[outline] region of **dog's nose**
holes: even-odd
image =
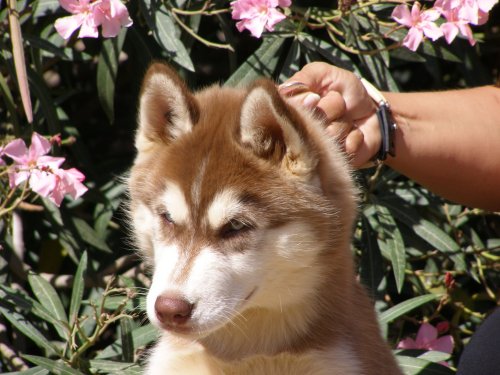
[[[157,317],[162,323],[167,324],[172,324],[181,325],[186,323],[190,319],[193,308],[194,305],[190,303],[183,298],[179,296],[169,295],[160,295],[155,302],[155,312]]]

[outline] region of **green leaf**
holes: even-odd
[[[7,320],[22,333],[28,338],[41,348],[45,349],[49,355],[56,355],[58,354],[55,348],[48,342],[47,338],[34,327],[25,317],[20,314],[16,312],[10,312],[6,309],[0,306],[0,311]]]
[[[44,16],[55,13],[60,9],[60,4],[58,0],[35,0],[33,6],[34,10],[33,11],[33,17],[36,18]]]
[[[402,302],[394,306],[383,312],[379,316],[379,320],[380,324],[387,324],[400,317],[412,310],[429,302],[437,299],[440,296],[433,294],[425,294],[427,295],[418,296]]]
[[[225,85],[230,86],[245,85],[262,76],[268,77],[272,77],[279,61],[284,38],[280,37],[272,36],[264,39],[260,47],[236,70],[226,82]]]
[[[50,57],[57,56],[65,60],[71,60],[70,56],[66,54],[64,49],[60,48],[54,44],[47,40],[35,35],[28,35],[24,34],[23,37],[28,44],[32,47],[42,50],[49,53],[45,53]]]
[[[155,341],[158,337],[158,331],[155,327],[150,324],[142,326],[132,331],[133,348],[138,348],[143,347]],[[102,359],[121,355],[122,351],[122,342],[120,338],[107,347],[98,354],[96,358],[98,359]]]
[[[36,297],[40,303],[48,312],[54,316],[56,320],[60,321],[66,324],[69,322],[63,305],[56,291],[48,281],[36,274],[30,273],[28,276],[28,281]],[[66,332],[59,327],[55,326],[62,338],[65,337]]]
[[[442,46],[437,45],[428,40],[422,43],[422,50],[423,54],[441,59],[452,62],[457,63],[463,63],[460,58],[452,53],[446,48]]]
[[[443,352],[431,350],[432,351],[426,351],[418,356],[418,358],[437,363],[440,362],[448,360],[451,358],[451,354]]]
[[[82,300],[85,285],[84,281],[84,277],[87,267],[87,252],[84,252],[82,256],[75,275],[73,283],[72,292],[69,311],[69,318],[71,328],[76,323]]]
[[[362,243],[364,247],[362,250],[359,274],[363,283],[368,289],[372,298],[375,299],[377,289],[384,276],[383,269],[384,265],[383,262],[383,258],[376,240],[376,233],[370,226],[367,218],[363,217],[362,220]]]
[[[386,246],[389,253],[398,292],[401,293],[404,281],[405,275],[406,258],[405,255],[405,247],[402,235],[390,211],[386,207],[379,205],[375,205],[376,212],[376,216],[380,224],[379,229],[383,231]]]
[[[56,134],[61,133],[62,130],[56,110],[56,106],[52,97],[49,89],[40,74],[39,74],[32,69],[27,66],[27,73],[31,91],[36,97],[39,100],[43,113],[48,125],[48,129],[50,134]]]
[[[12,289],[4,285],[0,285],[0,290],[5,293],[0,293],[0,300],[6,302],[27,312],[30,312],[49,323],[55,327],[61,339],[67,340],[68,336],[68,327],[61,321],[56,319],[53,314],[37,301],[22,293],[18,290]]]
[[[122,356],[124,361],[129,362],[133,362],[134,358],[134,345],[132,335],[132,329],[131,318],[125,317],[120,320],[121,335],[122,349]]]
[[[434,363],[423,359],[405,356],[395,356],[398,362],[400,367],[405,375],[444,375],[455,374],[455,372],[449,368],[445,366]]]
[[[110,373],[114,373],[121,372],[136,365],[133,363],[122,362],[107,360],[101,360],[95,359],[97,360],[89,360],[90,368],[95,371]]]
[[[98,236],[94,229],[82,219],[76,217],[72,217],[71,219],[77,232],[83,241],[90,245],[91,245],[98,249],[108,253],[112,253],[112,251],[104,240]]]
[[[16,135],[20,135],[21,131],[18,115],[17,114],[16,105],[13,99],[12,94],[5,78],[0,71],[0,90],[1,96],[4,101],[12,122],[14,126],[15,132]]]
[[[334,65],[351,71],[359,74],[359,70],[347,54],[337,47],[321,39],[315,37],[309,34],[301,33],[298,37],[299,41],[307,48],[316,52],[322,56],[325,59]]]
[[[24,354],[22,357],[33,363],[46,369],[50,371],[50,373],[58,375],[84,375],[83,373],[77,370],[70,367],[61,361],[57,361],[42,357],[31,355]]]
[[[49,374],[49,371],[39,366],[36,366],[23,371],[8,373],[3,374],[5,375],[45,375]]]
[[[122,28],[120,34],[115,38],[107,38],[102,44],[102,48],[99,57],[97,68],[97,86],[99,99],[105,113],[110,123],[114,123],[114,102],[115,86],[119,62],[119,56],[122,50],[127,30],[126,28]]]
[[[286,80],[301,69],[299,65],[300,59],[301,45],[297,40],[293,40],[283,64],[280,72],[278,82],[282,82]]]
[[[413,210],[408,205],[402,204],[393,204],[392,202],[384,201],[384,205],[388,207],[395,217],[397,218],[410,228],[424,240],[433,246],[438,250],[444,253],[451,253],[451,254],[460,252],[460,246],[448,235],[438,227],[429,221],[422,218]]]
[[[155,23],[156,27],[153,31],[153,35],[162,48],[163,48],[172,55],[172,59],[178,64],[188,70],[193,72],[195,71],[193,63],[185,47],[180,39],[180,33],[177,29],[174,22],[166,8],[162,5],[154,12],[155,18]]]

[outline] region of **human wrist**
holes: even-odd
[[[375,86],[365,79],[361,77],[358,77],[365,90],[367,95],[374,101],[377,106],[375,113],[379,127],[380,137],[379,147],[377,152],[372,159],[381,162],[385,161],[389,155],[390,156],[395,157],[395,147],[394,138],[397,125],[393,117],[389,102],[381,91],[378,90]]]

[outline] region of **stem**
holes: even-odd
[[[231,50],[229,51],[234,52],[234,48],[231,45],[227,44],[222,44],[209,41],[206,39],[200,36],[191,28],[183,22],[175,12],[171,12],[172,17],[173,17],[180,26],[191,36],[205,45],[209,47],[224,49]]]

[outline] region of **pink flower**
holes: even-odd
[[[120,0],[109,0],[107,1],[96,1],[95,21],[102,26],[102,34],[104,38],[114,37],[119,34],[121,27],[130,27],[133,23],[129,16],[127,8],[122,4]]]
[[[55,27],[58,33],[65,39],[69,39],[76,29],[80,28],[78,38],[89,37],[98,38],[98,26],[102,26],[102,33],[104,37],[115,37],[119,32],[122,27],[128,27],[132,25],[132,21],[129,16],[127,9],[119,0],[98,0],[94,1],[88,0],[59,0],[62,7],[73,15],[57,19],[55,23]]]
[[[58,207],[66,194],[68,194],[74,199],[76,199],[82,195],[88,190],[82,183],[85,179],[85,177],[81,172],[74,168],[66,170],[60,169],[54,171],[56,178],[56,185],[49,196],[47,197],[52,200]]]
[[[254,37],[260,38],[264,30],[273,31],[275,25],[285,19],[287,17],[275,8],[279,7],[289,7],[291,4],[291,0],[238,0],[230,2],[233,9],[231,18],[239,20],[236,24],[237,29],[241,32],[245,29],[249,30]]]
[[[453,350],[453,344],[454,346],[453,337],[449,335],[442,336],[438,338],[438,331],[435,327],[428,323],[423,323],[420,327],[417,334],[416,339],[407,338],[399,342],[397,349],[421,349],[428,350],[439,351],[451,354]]]
[[[468,39],[471,46],[474,46],[476,42],[474,38],[468,21],[460,18],[458,9],[451,10],[442,12],[447,21],[440,26],[444,36],[448,44],[452,43],[455,38],[459,32]]]
[[[73,15],[57,19],[54,26],[63,39],[69,39],[75,30],[81,28],[78,36],[79,38],[88,37],[98,38],[98,29],[97,31],[98,24],[95,23],[94,7],[89,0],[59,0],[60,5],[67,11]]]
[[[45,155],[51,150],[51,143],[45,138],[34,132],[32,136],[30,147],[28,149],[23,139],[15,139],[5,146],[3,153],[11,158],[14,162],[9,171],[9,180],[11,188],[14,188],[25,181],[29,181],[29,186],[31,190],[42,196],[46,197],[59,206],[65,194],[69,194],[75,199],[79,197],[88,190],[81,182],[85,179],[83,174],[74,168],[67,170],[59,168],[66,159],[61,157],[53,157]]]
[[[437,0],[435,3],[434,8],[440,12],[447,21],[440,26],[446,41],[450,44],[459,33],[466,37],[471,45],[473,45],[477,42],[474,40],[470,24],[477,25],[483,25],[487,20],[489,11],[493,7],[497,0]]]
[[[424,35],[434,41],[443,35],[442,31],[434,22],[441,16],[437,10],[433,9],[422,11],[420,3],[415,2],[412,7],[411,12],[405,3],[395,7],[392,13],[392,18],[396,20],[399,23],[409,28],[408,34],[406,36],[403,40],[403,45],[415,52],[423,39]]]
[[[56,158],[48,156],[44,156],[50,151],[51,145],[49,141],[35,132],[32,136],[31,144],[28,150],[25,143],[22,139],[16,139],[7,144],[4,149],[4,154],[13,159],[15,166],[14,170],[9,173],[10,186],[12,188],[29,179],[32,169],[46,167],[47,168],[53,167],[58,168],[64,160],[64,158]]]
[[[3,157],[4,153],[4,148],[0,146],[0,166],[2,166],[6,165],[6,164],[2,157]]]

